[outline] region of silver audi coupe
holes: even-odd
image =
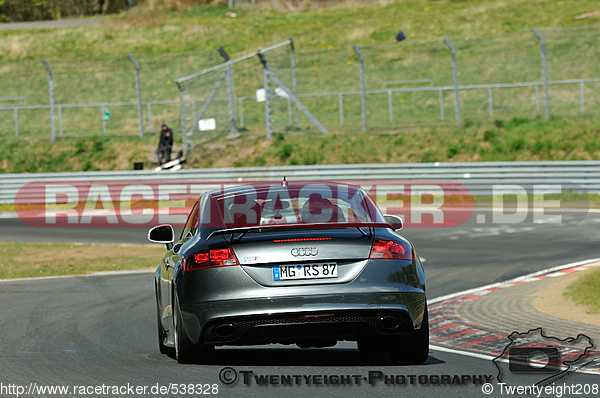
[[[424,362],[428,357],[429,332],[424,270],[412,244],[398,232],[403,226],[399,217],[382,214],[374,202],[360,187],[343,183],[323,182],[286,182],[260,183],[226,187],[202,194],[194,205],[178,239],[171,225],[158,225],[148,232],[149,241],[166,244],[167,250],[156,272],[155,285],[159,347],[161,353],[172,353],[180,363],[208,361],[216,346],[234,345],[295,344],[301,348],[334,346],[339,341],[356,341],[361,354],[387,353],[394,364],[414,364]]]

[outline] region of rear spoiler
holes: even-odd
[[[383,228],[392,228],[391,224],[384,222],[380,222],[378,223],[314,223],[292,224],[277,224],[245,227],[218,229],[212,232],[205,238],[208,240],[215,236],[240,233],[245,234],[251,231],[269,230],[288,229],[294,229],[305,228],[309,229],[320,228],[376,228],[378,227]]]

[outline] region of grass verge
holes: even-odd
[[[106,137],[96,136],[85,138],[60,139],[53,143],[48,142],[47,138],[29,139],[22,141],[12,141],[0,146],[0,173],[66,172],[76,171],[119,170],[133,169],[133,162],[143,162],[146,169],[154,166],[155,152],[158,138],[148,135],[143,138],[137,137]]]
[[[337,164],[498,161],[573,160],[600,160],[599,122],[595,118],[583,119],[554,118],[547,122],[536,118],[529,119],[515,118],[506,121],[496,120],[484,124],[447,128],[440,127],[422,128],[391,134],[375,134],[333,132],[328,135],[297,133],[277,134],[268,142],[262,132],[253,132],[230,139],[206,140],[195,145],[188,159],[188,168]],[[146,169],[153,167],[158,138],[148,133],[144,138],[118,136],[63,139],[51,144],[44,138],[10,142],[0,147],[0,173],[83,171],[133,169],[133,162],[143,162]],[[182,148],[180,135],[177,131],[172,157]]]
[[[0,243],[0,279],[4,279],[66,275],[81,275],[96,271],[111,271],[135,269],[158,266],[164,252],[164,247],[159,246],[103,244],[35,243],[7,242],[9,243]]]
[[[591,270],[586,271],[579,276],[576,281],[569,285],[563,294],[567,298],[573,301],[579,305],[585,306],[589,313],[600,314],[600,268],[596,268]]]
[[[515,118],[506,121],[498,120],[484,124],[447,128],[421,128],[394,134],[332,133],[326,136],[313,134],[294,133],[278,134],[269,142],[263,136],[241,137],[236,140],[221,140],[196,146],[190,158],[190,167],[226,167],[331,164],[476,161],[580,160],[600,159],[600,144],[597,138],[600,131],[594,119],[570,119],[556,118],[546,122],[536,118],[529,119]]]

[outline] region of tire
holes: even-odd
[[[175,345],[175,356],[179,364],[191,363],[195,358],[195,353],[196,351],[195,346],[189,339],[184,329],[183,321],[177,298],[175,295],[173,302],[174,306],[173,319],[174,325],[173,325]]]
[[[420,328],[411,335],[402,339],[395,343],[391,344],[388,350],[388,355],[391,361],[396,364],[409,365],[419,364],[425,362],[429,355],[429,332],[428,311],[426,306],[422,323]]]
[[[207,364],[211,363],[211,362],[214,357],[215,346],[211,345],[205,345],[201,346],[195,346],[196,348],[196,354],[197,362],[203,364]]]
[[[166,335],[162,326],[161,322],[161,318],[159,306],[158,297],[157,296],[156,302],[157,324],[159,350],[161,354],[168,354],[172,352],[172,349],[164,344],[165,339]]]

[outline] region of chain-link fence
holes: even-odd
[[[45,64],[39,61],[31,61],[7,64],[0,64],[0,84],[2,91],[0,98],[0,121],[3,127],[0,131],[0,135],[24,137],[41,135],[51,129],[54,136],[126,135],[133,135],[155,130],[162,121],[166,121],[176,129],[180,129],[178,90],[173,79],[178,76],[195,71],[217,63],[222,59],[216,50],[173,54],[158,54],[72,59],[47,59]],[[56,118],[53,125],[51,118],[52,112]],[[51,111],[51,102],[54,102],[54,112]]]
[[[237,58],[223,49],[177,54],[138,55],[70,60],[45,60],[48,68],[40,61],[0,64],[0,110],[1,136],[76,136],[109,134],[136,135],[155,130],[160,122],[167,121],[177,131],[184,131],[190,142],[197,137],[217,138],[231,134],[267,131],[267,136],[275,132],[302,131],[394,131],[409,126],[436,125],[502,119],[560,116],[571,117],[596,114],[600,109],[600,71],[598,67],[600,26],[582,28],[536,29],[510,34],[472,38],[449,38],[423,42],[408,40],[392,44],[372,46],[354,46],[308,51],[294,47],[291,41],[263,50],[265,66],[255,52]]]
[[[600,55],[600,26],[582,28],[564,29],[539,29],[546,43],[548,77],[551,81],[558,82],[549,86],[550,108],[551,114],[570,116],[585,113],[598,113],[600,105]],[[580,82],[572,81],[579,78]]]
[[[307,52],[297,51],[296,71],[298,94],[305,104],[314,104],[319,119],[330,129],[377,131],[412,126],[525,117],[574,116],[598,113],[600,73],[596,63],[600,53],[600,26],[574,29],[540,29],[495,36],[457,39],[453,38],[426,42],[406,41],[394,44],[373,46],[356,46]]]
[[[292,40],[288,40],[232,60],[223,48],[218,49],[223,58],[223,63],[194,74],[176,79],[180,91],[181,113],[184,136],[187,142],[192,142],[200,138],[204,139],[219,138],[226,134],[231,136],[246,131],[246,125],[266,127],[268,138],[274,132],[290,131],[300,118],[299,112],[305,117],[301,104],[294,104],[296,90],[294,69],[295,53]],[[281,75],[278,71],[285,71]]]

